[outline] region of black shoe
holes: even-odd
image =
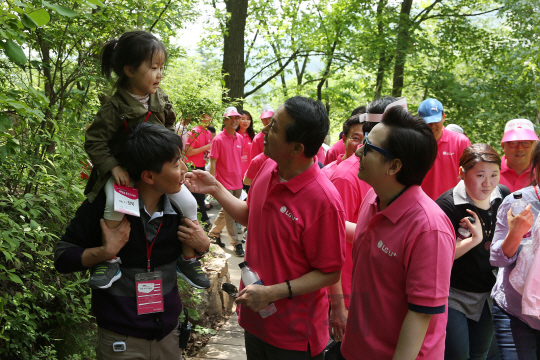
[[[203,221],[202,227],[205,232],[209,232],[211,229],[212,225],[208,219],[207,221]]]
[[[235,255],[239,257],[244,257],[245,253],[244,252],[242,244],[239,244],[235,245]]]
[[[243,235],[241,242],[244,244],[246,243],[247,235],[247,227]]]
[[[193,261],[188,261],[183,259],[180,255],[177,260],[177,264],[176,269],[177,275],[181,277],[192,286],[201,289],[206,289],[210,287],[210,282],[201,267],[201,263],[197,260]]]
[[[223,248],[225,247],[225,244],[221,241],[220,237],[213,236],[209,236],[210,241],[218,245]]]

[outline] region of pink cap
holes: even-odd
[[[261,111],[260,119],[267,118],[269,118],[273,116],[274,110],[273,108],[269,106],[266,106],[262,108]]]
[[[535,132],[533,123],[529,120],[525,119],[515,119],[507,122],[505,128],[503,137],[501,143],[505,142],[516,141],[538,141],[539,139]]]
[[[242,115],[238,113],[236,107],[230,107],[226,108],[224,113],[223,116],[224,117],[238,116],[242,116]]]

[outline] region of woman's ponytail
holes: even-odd
[[[114,39],[105,44],[102,49],[101,54],[101,73],[109,80],[113,71],[113,57],[115,49],[118,43],[118,40]]]

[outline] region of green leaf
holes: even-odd
[[[69,17],[73,17],[78,15],[78,12],[61,5],[54,5],[44,0],[43,0],[43,4],[50,8],[55,10],[56,11],[61,15]]]
[[[37,254],[44,256],[52,255],[52,253],[48,251],[37,251]]]
[[[90,3],[94,4],[98,6],[103,6],[101,7],[106,6],[99,0],[86,0]]]
[[[8,275],[12,282],[18,283],[22,285],[23,285],[23,283],[19,276],[16,275],[11,273],[8,273]]]
[[[37,25],[33,20],[33,19],[28,16],[30,15],[24,14],[23,14],[22,18],[22,22],[24,26],[28,28],[33,30],[36,29]]]
[[[12,122],[10,117],[5,113],[0,113],[0,131],[4,131],[9,130],[12,126]]]
[[[21,47],[11,39],[7,39],[2,45],[6,54],[10,60],[20,65],[25,65],[27,61],[26,55],[24,53]]]
[[[46,9],[41,9],[36,11],[35,11],[28,14],[28,15],[37,25],[38,26],[43,26],[47,24],[50,20],[50,16]]]
[[[14,0],[14,2],[15,4],[24,8],[25,7],[27,7],[27,5],[17,0]]]

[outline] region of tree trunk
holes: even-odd
[[[387,4],[387,0],[379,0],[377,7],[377,33],[379,40],[379,45],[381,48],[379,55],[379,62],[377,71],[375,92],[374,99],[377,99],[381,97],[386,67],[388,66],[385,41],[383,20],[382,13]]]
[[[224,102],[239,100],[244,97],[245,66],[244,57],[244,36],[247,14],[248,0],[225,0],[227,12],[230,13],[230,17],[227,21],[226,26],[226,30],[224,33],[224,48],[222,70],[222,74],[224,74],[225,87],[229,91],[224,97]],[[239,107],[242,107],[240,102]]]
[[[393,83],[392,96],[399,97],[402,95],[404,70],[407,52],[409,47],[410,39],[409,30],[411,26],[410,12],[411,10],[413,0],[404,0],[402,4],[398,29],[396,48]]]

